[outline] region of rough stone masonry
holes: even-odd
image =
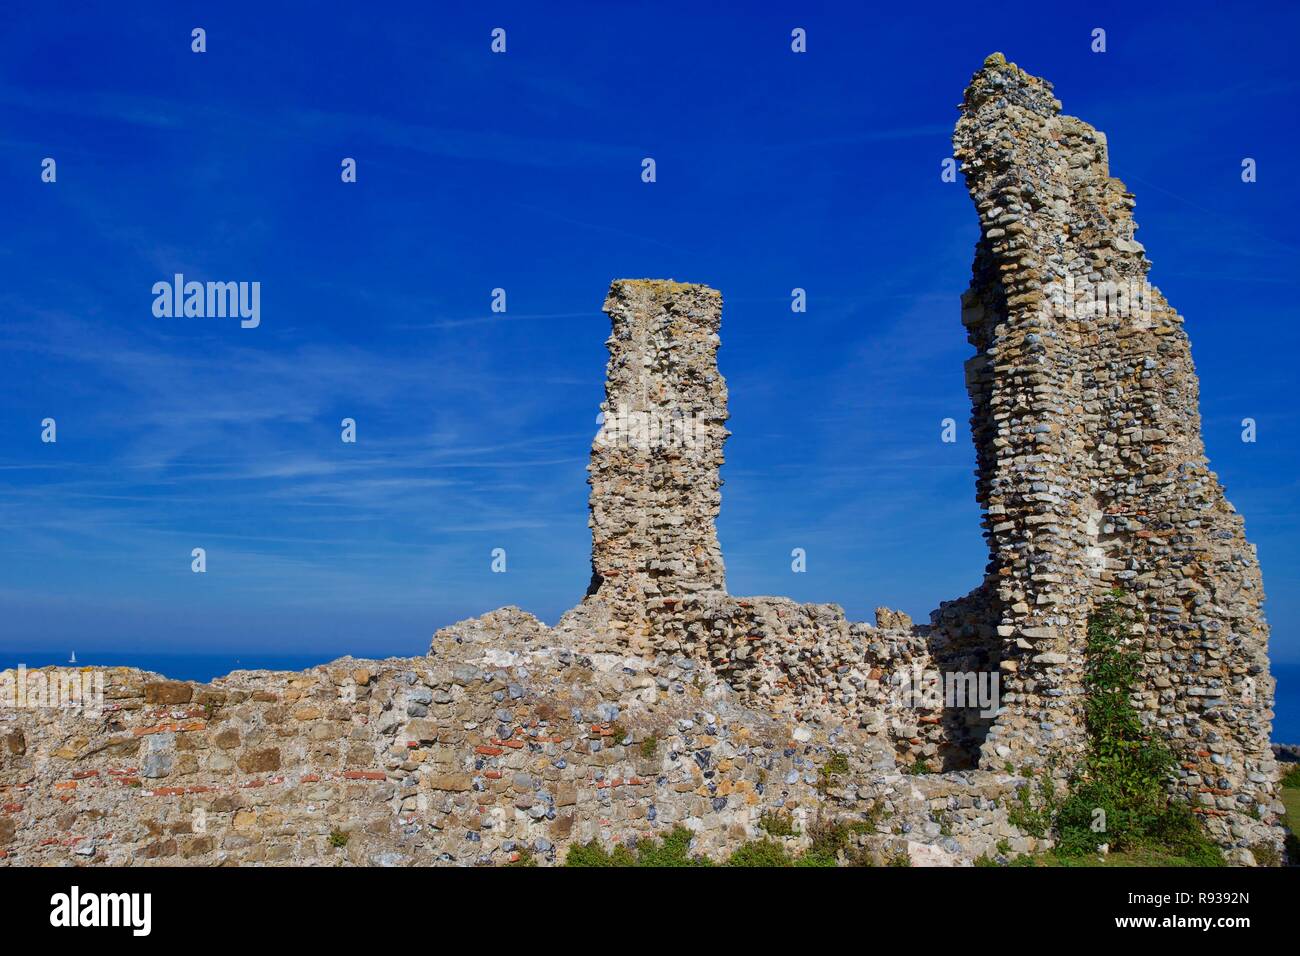
[[[989,562],[983,582],[964,598],[941,604],[925,626],[881,607],[873,624],[847,621],[840,607],[728,594],[714,523],[720,507],[728,393],[717,366],[722,297],[707,286],[648,280],[615,281],[604,306],[612,322],[602,427],[590,454],[592,578],[586,597],[552,628],[514,607],[440,629],[425,658],[337,661],[299,673],[239,672],[202,685],[123,668],[103,669],[106,699],[100,713],[74,708],[0,708],[0,864],[148,864],[497,865],[525,858],[557,864],[574,842],[631,843],[681,824],[694,831],[694,851],[718,858],[758,835],[763,814],[788,814],[798,835],[780,838],[799,849],[815,820],[856,820],[858,850],[926,865],[956,865],[1043,848],[1045,841],[1016,829],[1009,812],[1030,773],[1051,769],[1063,778],[1084,744],[1080,666],[1088,612],[1117,585],[1143,655],[1142,715],[1181,757],[1175,793],[1198,811],[1234,863],[1253,865],[1252,848],[1281,848],[1275,765],[1268,743],[1273,691],[1257,559],[1204,456],[1196,382],[1182,321],[1145,280],[1150,265],[1133,236],[1132,196],[1109,175],[1103,134],[1061,112],[1050,85],[992,56],[967,89],[954,141],[982,227],[961,317],[975,352],[966,369]],[[917,675],[1001,677],[997,707],[907,694]]]
[[[1007,704],[983,744],[983,758],[1041,762],[1051,754],[1073,754],[1082,744],[1080,667],[1088,612],[1107,591],[1119,587],[1144,654],[1144,715],[1182,758],[1178,786],[1225,845],[1256,830],[1255,812],[1274,803],[1276,770],[1269,743],[1273,696],[1260,569],[1242,523],[1207,464],[1200,428],[1198,384],[1182,319],[1146,279],[1151,264],[1134,236],[1133,195],[1109,173],[1106,137],[1078,119],[1062,115],[1050,85],[993,55],[967,90],[953,141],[982,224],[970,288],[963,299],[963,321],[977,353],[966,365],[979,470],[977,485],[991,557],[983,587],[985,606],[999,641]]]
[[[589,471],[592,542],[592,580],[587,597],[568,622],[585,633],[589,646],[645,653],[653,648],[656,614],[697,594],[725,591],[725,570],[714,524],[721,505],[721,468],[727,416],[727,390],[717,365],[722,296],[708,287],[667,282],[623,280],[613,283],[604,307],[612,323],[602,427],[593,443]]]

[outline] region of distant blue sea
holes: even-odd
[[[131,652],[89,651],[77,653],[77,666],[128,666],[158,673],[170,678],[206,682],[235,670],[301,670],[335,660],[344,655],[339,653],[326,653],[313,655],[293,654],[258,654],[254,652],[219,654],[170,654],[146,652]],[[69,652],[51,653],[35,651],[13,651],[0,649],[0,669],[16,667],[20,662],[30,668],[49,666],[66,666],[69,662]],[[422,651],[412,650],[395,650],[354,655],[368,659],[380,659],[390,656],[418,656]]]
[[[1272,666],[1272,673],[1277,681],[1275,700],[1275,714],[1273,730],[1273,742],[1300,744],[1300,663],[1279,663]]]
[[[171,678],[206,682],[237,669],[300,670],[337,659],[341,654],[304,655],[240,653],[236,654],[197,654],[125,653],[88,651],[78,655],[78,664],[102,666],[130,666],[159,673]],[[1273,673],[1277,680],[1273,737],[1274,742],[1300,743],[1300,663],[1274,664]],[[32,667],[68,664],[68,654],[0,650],[0,669],[17,666],[20,662]],[[422,651],[414,649],[392,649],[387,651],[366,653],[364,657],[372,659],[394,656],[416,656]]]

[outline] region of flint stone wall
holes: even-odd
[[[1040,765],[1052,755],[1068,758],[1083,747],[1081,665],[1088,611],[1117,586],[1143,656],[1144,672],[1139,704],[1147,721],[1181,758],[1178,791],[1202,814],[1214,835],[1227,845],[1276,832],[1254,818],[1273,816],[1276,770],[1269,743],[1274,685],[1269,673],[1261,578],[1254,547],[1206,459],[1200,428],[1198,384],[1182,319],[1146,279],[1151,264],[1134,236],[1133,195],[1109,173],[1106,138],[1086,123],[1061,114],[1050,84],[995,56],[972,78],[953,141],[982,224],[970,289],[963,298],[963,321],[977,353],[966,365],[979,470],[977,489],[991,556],[983,589],[990,614],[982,627],[999,639],[1007,706],[983,742],[983,757]]]
[[[604,308],[611,322],[602,427],[593,442],[589,472],[592,543],[592,578],[587,597],[576,613],[593,649],[608,635],[607,648],[645,653],[658,644],[653,619],[662,611],[699,594],[725,593],[725,572],[714,523],[721,504],[723,444],[727,435],[727,390],[717,365],[722,296],[703,285],[643,280],[623,280],[612,283]]]
[[[1004,840],[1021,853],[1041,845],[1015,830],[994,803],[1011,793],[1016,780],[980,774],[958,799],[949,784],[899,773],[889,749],[849,729],[768,717],[743,706],[729,687],[687,658],[656,661],[609,654],[587,656],[554,644],[552,631],[524,612],[509,608],[439,631],[428,657],[374,661],[344,659],[302,672],[241,671],[204,685],[125,668],[103,669],[107,703],[101,715],[58,709],[7,709],[0,713],[0,865],[501,865],[529,858],[542,866],[562,862],[570,846],[596,839],[608,845],[661,836],[679,824],[694,831],[693,852],[721,860],[746,840],[765,836],[758,823],[765,812],[785,814],[802,835],[818,819],[870,817],[876,823],[855,839],[882,860],[904,852],[920,865],[966,865]],[[848,755],[849,772],[828,775],[822,771],[840,751]],[[803,836],[782,838],[793,852],[809,844]]]
[[[685,657],[723,677],[750,705],[771,714],[829,713],[892,742],[902,765],[954,770],[973,766],[990,718],[969,710],[918,705],[898,690],[915,675],[987,669],[988,650],[963,638],[965,623],[917,629],[907,617],[881,608],[880,627],[847,621],[838,605],[802,605],[783,597],[736,598],[726,592],[724,566],[716,534],[728,393],[717,363],[722,300],[719,293],[703,285],[654,280],[615,280],[604,306],[611,322],[603,426],[593,442],[589,471],[593,577],[587,596],[556,625],[564,643],[586,653],[612,652]],[[646,422],[654,423],[648,434],[627,435],[628,422]],[[672,428],[674,422],[692,423],[694,431]]]

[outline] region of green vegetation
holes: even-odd
[[[796,832],[794,828],[791,814],[771,811],[764,811],[760,818],[759,827],[771,836],[781,837],[786,836],[794,836]]]
[[[537,867],[537,862],[531,849],[527,847],[519,847],[517,851],[517,859],[504,865],[508,867]]]
[[[1258,865],[1264,867],[1280,867],[1283,862],[1282,854],[1271,844],[1261,841],[1248,847]]]
[[[650,759],[654,757],[657,751],[659,741],[656,735],[652,734],[643,740],[640,746],[640,751],[643,758]]]
[[[1290,831],[1285,842],[1287,854],[1292,861],[1300,861],[1300,839],[1296,835],[1300,827],[1300,766],[1293,769],[1282,778],[1279,796],[1286,809],[1283,819],[1283,825]]]
[[[853,838],[858,834],[870,832],[875,829],[874,820],[881,807],[878,803],[873,808],[868,819],[854,822],[832,822],[818,818],[809,825],[808,834],[812,842],[810,847],[794,861],[794,866],[811,867],[836,866],[842,853],[851,866],[873,866],[875,862],[867,851],[856,846]]]
[[[1225,863],[1219,848],[1209,840],[1194,813],[1185,805],[1171,801],[1166,788],[1177,762],[1169,748],[1146,732],[1130,698],[1141,667],[1138,654],[1127,648],[1128,630],[1119,605],[1122,592],[1116,591],[1090,616],[1085,654],[1085,718],[1089,748],[1071,780],[1068,793],[1059,801],[1052,781],[1054,768],[1050,765],[1034,785],[1034,779],[1018,790],[1018,802],[1009,809],[1009,821],[1027,833],[1041,837],[1053,832],[1057,843],[1051,860],[1059,865],[1102,865],[1216,866]],[[1096,859],[1096,851],[1104,843],[1111,852],[1103,862]]]
[[[342,848],[346,846],[349,840],[349,834],[336,828],[330,831],[328,839],[330,846],[336,848]]]
[[[1052,851],[1031,855],[1020,854],[1007,864],[1011,866],[1088,868],[1180,868],[1195,867],[1203,865],[1178,852],[1174,852],[1151,846],[1142,846],[1126,851],[1111,852],[1105,855],[1092,853],[1075,856],[1064,856]]]
[[[817,787],[819,791],[823,793],[833,785],[836,777],[849,773],[850,767],[847,755],[839,751],[833,751],[827,763],[820,768]]]
[[[565,860],[565,867],[688,867],[713,865],[707,858],[689,855],[689,847],[693,834],[687,827],[677,826],[661,840],[646,838],[639,841],[635,852],[621,844],[607,852],[597,841],[571,846]]]
[[[637,865],[635,855],[623,845],[617,845],[612,852],[607,852],[598,841],[594,840],[586,844],[576,844],[570,847],[565,860],[565,867],[628,867]]]
[[[883,799],[875,800],[871,807],[864,815],[863,821],[860,827],[861,832],[873,832],[882,820],[894,814],[886,809]]]
[[[691,855],[689,849],[693,834],[688,828],[678,825],[660,841],[649,838],[638,841],[637,850],[637,865],[645,867],[688,867],[711,866],[711,861],[704,857]]]
[[[1008,810],[1009,821],[1018,829],[1035,837],[1044,838],[1052,830],[1057,809],[1056,791],[1053,783],[1056,761],[1050,761],[1041,776],[1036,776],[1033,770],[1022,769],[1021,774],[1027,778],[1027,782],[1016,790],[1017,800]]]
[[[782,844],[770,839],[762,839],[745,843],[735,850],[727,862],[728,867],[788,867],[793,865],[793,861]]]
[[[836,867],[842,854],[851,866],[873,866],[874,861],[870,854],[856,847],[853,838],[856,834],[869,831],[872,827],[867,821],[847,822],[832,822],[819,819],[809,825],[808,830],[811,846],[800,854],[791,855],[782,844],[770,839],[751,841],[738,848],[728,860],[727,865],[734,867]]]
[[[733,852],[723,865],[735,867],[836,867],[842,854],[851,865],[870,866],[875,862],[869,853],[856,847],[853,838],[858,833],[871,831],[872,825],[866,821],[833,823],[817,820],[807,827],[811,846],[802,853],[792,854],[783,843],[769,836],[744,843]],[[690,855],[691,830],[678,825],[660,841],[650,838],[638,841],[635,852],[622,844],[607,852],[597,841],[571,847],[565,859],[565,867],[695,867],[716,865],[706,857]],[[785,817],[784,824],[789,825],[788,815],[771,813],[770,817]],[[781,830],[781,821],[773,821],[772,825]],[[894,862],[889,865],[911,865]]]

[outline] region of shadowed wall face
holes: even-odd
[[[638,635],[647,632],[647,611],[686,596],[725,590],[725,572],[715,527],[721,499],[720,469],[727,430],[727,389],[717,367],[722,295],[704,286],[665,281],[621,280],[613,283],[604,306],[612,325],[602,426],[593,444],[589,470],[593,576],[588,595],[608,607],[612,620]]]

